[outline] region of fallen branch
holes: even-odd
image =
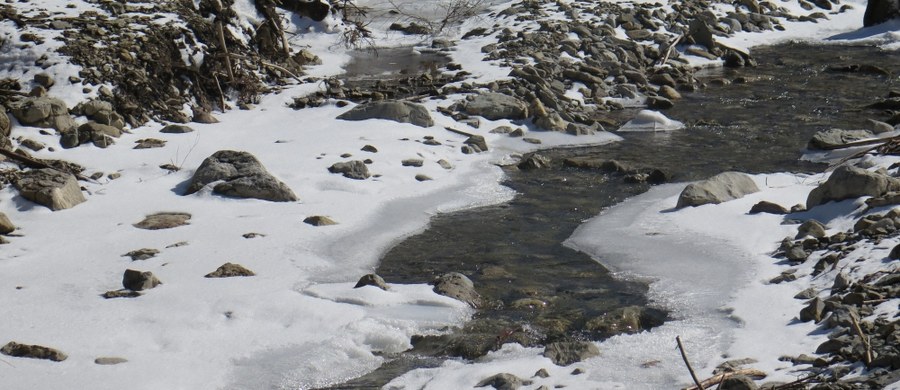
[[[700,384],[704,386],[709,387],[719,384],[729,377],[737,375],[744,375],[756,379],[763,379],[768,375],[764,372],[757,369],[741,369],[739,370],[726,372],[701,381]],[[696,390],[700,389],[695,385],[682,390]]]
[[[281,66],[274,64],[273,64],[260,60],[260,62],[263,66],[270,67],[275,69],[286,73],[297,81],[301,83],[303,82],[299,77],[287,69]]]
[[[57,171],[74,175],[78,179],[83,181],[96,182],[94,180],[76,173],[64,171],[64,170],[54,167],[25,155],[23,155],[1,148],[0,149],[0,155],[2,155],[13,160],[17,161],[30,168],[41,169],[52,169]]]
[[[864,334],[855,315],[851,313],[850,317],[852,322],[852,325],[855,331],[862,341],[866,351],[865,359],[865,363],[868,367],[872,362],[873,358],[871,346],[870,342],[869,337]]]
[[[795,381],[779,385],[772,388],[772,390],[786,390],[791,389],[799,385],[801,385],[815,378],[817,378],[817,374],[812,374],[806,377],[796,380]],[[803,387],[804,390],[807,387]]]
[[[688,359],[682,343],[680,337],[681,336],[676,336],[676,341],[682,357],[693,380],[696,385],[696,389],[701,390],[705,390],[705,388],[696,375]]]
[[[680,34],[669,44],[663,57],[660,61],[659,66],[665,66],[676,45],[684,38],[684,34]]]

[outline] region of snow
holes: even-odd
[[[540,145],[487,132],[509,121],[485,121],[477,131],[493,148],[487,153],[465,156],[458,151],[466,137],[443,129],[460,125],[435,112],[436,126],[425,128],[379,120],[352,122],[333,119],[350,108],[327,105],[295,112],[285,106],[293,98],[324,87],[320,83],[289,87],[264,98],[255,110],[215,113],[222,122],[214,125],[193,124],[194,134],[161,134],[158,122],[132,130],[104,151],[88,146],[34,155],[69,160],[87,167],[87,172],[120,173],[122,178],[84,184],[88,202],[57,213],[24,200],[10,187],[0,189],[0,208],[19,228],[0,252],[0,340],[52,346],[70,355],[64,363],[2,357],[0,388],[191,389],[309,388],[337,383],[373,371],[385,359],[379,355],[407,350],[411,335],[437,333],[464,323],[473,313],[465,304],[433,293],[427,284],[393,285],[386,292],[373,287],[352,288],[356,279],[372,270],[388,247],[424,229],[433,214],[505,202],[515,195],[500,184],[502,173],[494,164],[538,148],[613,142],[620,138],[609,133],[577,138],[558,133],[528,132]],[[763,199],[789,205],[801,202],[820,177],[776,174],[753,177],[763,191],[726,204],[671,211],[683,183],[661,186],[609,210],[581,226],[566,244],[590,254],[624,278],[650,280],[652,301],[672,311],[674,320],[642,334],[617,336],[600,343],[601,356],[567,367],[556,367],[537,350],[509,344],[472,364],[449,359],[440,368],[415,370],[393,381],[387,388],[469,388],[487,376],[506,371],[528,379],[541,367],[550,370],[550,378],[534,378],[531,387],[658,389],[689,382],[679,356],[672,352],[674,336],[681,335],[697,368],[706,373],[722,356],[757,358],[774,379],[795,379],[776,358],[792,351],[813,349],[824,335],[809,335],[815,327],[791,321],[801,302],[790,298],[801,286],[764,284],[783,270],[767,256],[775,244],[793,230],[774,216],[745,214],[753,203]],[[180,196],[195,167],[217,150],[248,150],[299,195],[300,202],[281,203],[223,198],[207,190],[191,196]],[[786,32],[739,34],[724,42],[741,47],[799,38],[817,41],[874,43],[889,49],[898,49],[897,23],[858,30],[865,1],[851,0],[854,9],[818,23],[788,23]],[[351,57],[341,43],[337,19],[315,26],[297,25],[292,45],[308,48],[324,60],[307,75],[321,78],[337,75]],[[0,76],[31,80],[37,68],[29,65],[46,52],[54,65],[44,70],[62,81],[80,69],[64,62],[51,50],[58,44],[49,36],[44,44],[25,49],[2,45]],[[472,73],[474,82],[508,78],[509,68],[481,60],[481,46],[495,41],[496,35],[460,41],[450,56]],[[99,294],[118,288],[125,268],[151,271],[165,283],[137,298],[104,300]],[[363,181],[349,180],[326,170],[346,152],[354,159],[372,158],[371,171],[381,176]],[[150,232],[132,227],[145,216],[160,211],[191,212],[190,226]],[[860,205],[847,201],[820,209],[832,229],[841,229]],[[225,262],[238,262],[258,276],[215,280],[202,277]],[[81,1],[44,0],[40,6],[72,16],[95,6]],[[77,84],[59,82],[50,91],[71,105],[88,98]],[[58,138],[18,124],[11,134],[56,146]],[[423,43],[380,30],[374,40],[389,46]],[[158,257],[134,262],[120,255],[142,247],[160,249]],[[132,150],[135,140],[150,137],[167,140],[165,148]],[[329,216],[340,224],[314,228],[301,221],[312,214]],[[0,33],[6,42],[21,34],[11,21],[0,22]],[[474,18],[450,35],[481,25],[514,21]],[[120,356],[130,361],[116,366],[95,365],[100,356]],[[247,1],[237,1],[242,17],[259,17]],[[422,169],[400,166],[401,159],[424,158]],[[672,124],[659,113],[644,113],[653,124]],[[853,254],[882,257],[887,246]],[[166,162],[184,168],[176,173],[157,168]],[[420,141],[432,135],[444,145],[426,146]],[[377,155],[359,151],[367,143],[378,147]],[[415,174],[424,173],[435,180],[418,183]],[[884,311],[896,310],[893,300],[878,307]],[[436,163],[443,158],[454,166],[448,171]],[[252,231],[263,235],[250,240],[241,236]],[[428,101],[430,112],[445,102]],[[588,374],[568,375],[577,366]]]
[[[649,110],[642,110],[637,113],[634,118],[627,122],[617,130],[620,132],[637,132],[670,131],[679,130],[684,128],[684,124],[678,121],[670,119],[660,112]]]

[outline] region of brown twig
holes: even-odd
[[[698,390],[706,390],[696,375],[687,357],[685,350],[681,341],[680,336],[676,336],[676,341],[682,357],[692,378],[695,383]]]
[[[213,77],[217,87],[219,93],[220,99],[221,109],[222,113],[225,113],[226,109],[226,102],[225,97],[218,78],[216,73],[214,71],[213,73]]]
[[[52,169],[60,172],[72,174],[78,179],[83,181],[96,182],[96,181],[79,174],[71,172],[67,172],[58,168],[54,167],[28,156],[23,155],[1,148],[0,149],[0,154],[8,158],[18,161],[27,167],[41,169]]]
[[[684,34],[681,34],[675,38],[668,46],[666,50],[666,52],[662,59],[660,61],[659,66],[665,66],[676,45],[684,38]]]
[[[851,319],[852,325],[855,331],[860,338],[866,350],[865,361],[867,366],[871,364],[873,359],[871,345],[868,337],[863,332],[860,326],[855,314],[851,313],[850,317]]]

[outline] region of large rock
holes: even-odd
[[[404,101],[377,101],[359,105],[348,111],[338,116],[337,119],[356,121],[371,119],[383,119],[390,120],[402,123],[410,123],[422,127],[429,127],[435,125],[427,109],[422,105]]]
[[[593,342],[587,341],[572,341],[570,342],[556,342],[546,345],[543,355],[551,360],[555,364],[561,366],[565,366],[582,361],[591,357],[597,356],[601,353],[598,348]]]
[[[246,152],[223,150],[216,153],[204,160],[193,176],[187,190],[186,195],[195,193],[210,183],[220,182],[213,187],[214,193],[237,198],[253,198],[277,202],[296,201],[297,197],[289,187],[271,175],[253,155]]]
[[[57,362],[63,361],[67,359],[67,355],[59,350],[39,345],[34,345],[20,344],[12,341],[0,348],[0,353],[8,356],[29,358],[49,360]]]
[[[851,166],[844,165],[836,168],[827,181],[811,191],[806,202],[807,209],[832,201],[837,201],[865,196],[879,197],[891,191],[900,191],[900,179],[894,178],[887,175]]]
[[[838,148],[849,143],[874,137],[874,134],[868,130],[853,130],[829,129],[816,132],[808,143],[808,149],[829,150]]]
[[[478,308],[481,304],[481,297],[474,288],[474,284],[469,278],[462,274],[455,272],[451,272],[442,275],[433,280],[430,284],[434,285],[433,292],[450,297],[468,303],[470,306]]]
[[[489,120],[508,119],[526,119],[529,115],[528,105],[524,102],[514,97],[498,93],[486,93],[477,95],[465,103],[464,110],[467,114],[481,116]]]
[[[0,212],[0,234],[8,234],[14,231],[16,227],[15,226],[4,213]]]
[[[67,209],[86,201],[74,175],[47,168],[43,169],[31,170],[23,173],[14,183],[20,194],[24,198],[47,207],[54,211],[58,210]]]
[[[20,100],[11,105],[11,112],[19,121],[23,125],[47,128],[52,128],[62,132],[68,131],[75,128],[77,125],[73,118],[69,115],[67,106],[62,100],[49,97],[31,97]]]
[[[676,208],[681,208],[689,206],[697,206],[707,204],[716,204],[731,200],[740,198],[748,194],[758,192],[759,190],[754,181],[748,175],[737,172],[724,172],[706,180],[688,185],[682,192],[679,197]]]
[[[863,21],[865,27],[868,27],[883,23],[894,18],[900,18],[900,0],[868,0],[868,2]]]

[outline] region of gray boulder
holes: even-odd
[[[543,355],[551,360],[555,364],[559,366],[566,366],[596,356],[600,354],[599,348],[592,342],[588,341],[570,341],[568,342],[556,342],[546,345]]]
[[[422,127],[430,127],[434,125],[434,122],[426,108],[422,105],[404,101],[377,101],[359,105],[348,111],[338,116],[337,119],[356,121],[371,119],[381,119],[390,120],[402,123],[410,123]]]
[[[816,132],[808,143],[808,148],[816,150],[830,150],[838,148],[846,144],[857,141],[874,137],[874,134],[868,130],[853,130],[829,129]]]
[[[826,236],[826,227],[820,222],[816,220],[812,219],[804,222],[799,226],[797,234],[795,238],[798,239],[808,236],[816,238],[822,238]]]
[[[370,174],[366,165],[363,161],[353,160],[354,161],[336,163],[328,168],[329,172],[334,173],[340,173],[345,177],[357,180],[363,180],[369,178]]]
[[[863,22],[865,27],[868,27],[883,23],[894,18],[900,18],[900,0],[869,0],[867,6],[864,16]]]
[[[474,288],[473,282],[463,274],[455,272],[451,272],[442,275],[433,280],[430,284],[434,285],[433,291],[438,294],[447,296],[467,303],[471,306],[476,308],[481,305],[481,297]]]
[[[253,155],[246,152],[223,150],[215,153],[203,161],[191,180],[185,195],[193,194],[212,182],[220,182],[213,187],[213,192],[221,195],[239,198],[251,198],[279,202],[295,201],[299,200],[289,187],[271,175]]]
[[[514,97],[498,93],[486,93],[477,95],[470,100],[465,102],[463,109],[467,114],[481,116],[489,120],[508,119],[526,119],[529,115],[528,104]]]
[[[163,283],[149,271],[143,272],[127,268],[123,275],[123,279],[122,283],[124,288],[133,291],[139,291],[151,289]]]
[[[16,227],[15,226],[4,213],[0,212],[0,234],[8,234],[14,231]]]
[[[900,180],[878,172],[873,172],[860,168],[845,165],[836,168],[827,181],[811,191],[806,202],[807,209],[832,201],[837,201],[865,196],[879,197],[891,191],[900,191]]]
[[[47,168],[32,170],[23,173],[14,183],[21,196],[24,198],[47,207],[54,211],[67,209],[86,201],[74,175]]]
[[[709,179],[688,185],[682,192],[679,197],[676,207],[678,209],[689,206],[697,206],[707,204],[716,204],[731,200],[740,198],[748,194],[758,192],[759,190],[754,181],[747,174],[736,172],[724,172],[712,177]]]
[[[73,118],[69,115],[67,106],[62,100],[49,97],[28,97],[10,105],[11,113],[24,125],[46,128],[52,128],[62,132],[68,131],[75,128],[77,125]]]
[[[34,345],[20,344],[12,341],[0,348],[0,353],[8,356],[30,358],[48,360],[59,362],[63,361],[67,359],[67,355],[59,350],[39,345]]]

